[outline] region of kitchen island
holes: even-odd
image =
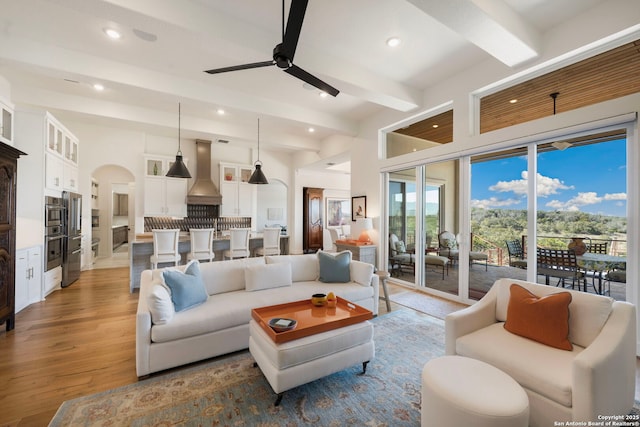
[[[153,237],[151,232],[136,235],[135,241],[129,243],[130,269],[130,292],[132,292],[140,286],[140,280],[142,271],[151,268],[150,257],[153,253]],[[215,262],[223,260],[223,251],[229,249],[229,236],[221,235],[214,237],[214,242]],[[190,251],[190,241],[188,232],[181,232],[179,240],[178,250],[181,255],[181,265],[186,264],[187,255]],[[249,242],[249,248],[252,254],[256,248],[263,246],[263,240],[262,233],[252,233]],[[281,254],[289,254],[289,239],[288,235],[281,235],[280,240]]]

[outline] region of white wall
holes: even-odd
[[[375,156],[381,149],[383,139],[379,130],[390,127],[419,113],[415,111],[404,115],[393,112],[386,112],[370,118],[363,124],[359,137],[366,142],[366,149],[354,147],[352,151],[352,194],[365,192],[368,202],[377,199],[379,209],[382,191],[380,171],[395,167],[402,168],[417,164],[457,158],[463,155],[504,148],[555,134],[559,135],[578,129],[588,129],[594,123],[616,116],[640,111],[640,93],[479,135],[472,124],[477,122],[473,93],[513,75],[525,80],[528,67],[532,77],[541,73],[540,68],[555,55],[565,53],[595,40],[603,34],[610,34],[612,25],[621,28],[631,23],[609,22],[605,19],[608,14],[604,7],[599,18],[580,16],[553,32],[553,37],[546,37],[543,56],[536,62],[516,70],[512,70],[492,62],[484,63],[444,80],[424,93],[424,111],[452,101],[454,110],[454,142],[420,152],[411,153],[391,159],[383,159]],[[640,168],[640,153],[631,151],[628,160],[628,259],[627,266],[630,283],[637,283],[640,261],[640,186],[637,181]],[[628,7],[634,24],[640,21],[640,8],[630,2],[611,2],[620,7]],[[640,306],[640,299],[637,286],[628,286],[627,299]],[[635,132],[629,135],[632,150],[638,150],[638,126],[636,121]],[[626,39],[640,39],[640,30],[635,29]],[[618,42],[599,49],[609,49],[622,42]],[[584,27],[584,22],[591,22],[592,26]],[[371,163],[377,163],[377,168],[372,168]],[[384,263],[379,254],[379,265]]]

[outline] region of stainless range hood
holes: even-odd
[[[222,205],[222,196],[211,179],[211,141],[196,139],[196,156],[197,166],[196,181],[189,191],[187,195],[186,201],[188,205]]]

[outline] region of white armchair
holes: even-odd
[[[560,292],[558,288],[512,279],[498,279],[488,293],[476,304],[447,316],[445,322],[445,342],[447,355],[459,355],[478,359],[497,367],[515,379],[526,391],[530,404],[530,426],[543,426],[554,425],[554,421],[598,421],[598,415],[613,414],[627,415],[633,406],[635,393],[636,350],[636,307],[630,303],[617,301],[603,296],[568,290],[573,295],[569,308],[569,339],[573,345],[573,351],[560,350],[508,332],[503,326],[506,319],[510,293],[510,285],[514,283],[521,285],[537,296]]]

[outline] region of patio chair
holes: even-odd
[[[398,238],[395,234],[391,233],[389,236],[389,255],[390,273],[393,275],[401,275],[403,267],[407,266],[413,269],[414,268],[413,257],[411,253],[407,251],[405,243]]]
[[[587,248],[587,252],[594,253],[604,254],[608,254],[608,242],[603,242],[605,243],[593,243],[589,244]]]
[[[518,268],[527,269],[527,261],[524,257],[524,252],[520,240],[514,239],[506,242],[509,258],[509,266]]]
[[[545,284],[550,286],[550,277],[554,277],[559,279],[556,286],[561,285],[564,289],[567,279],[571,279],[571,287],[573,290],[577,282],[578,288],[580,290],[580,281],[583,282],[585,293],[587,290],[587,284],[586,277],[582,271],[578,268],[576,258],[575,252],[568,250],[561,250],[542,248],[537,248],[537,275],[545,275]]]
[[[453,265],[459,258],[459,252],[457,240],[454,234],[448,231],[443,231],[438,235],[439,249],[439,255],[444,256],[450,259]],[[485,272],[488,268],[488,256],[486,253],[474,251],[469,251],[469,262],[471,266],[474,261],[484,261],[485,265]]]

